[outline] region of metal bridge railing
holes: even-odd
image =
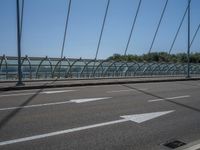
[[[187,64],[181,64],[175,63],[177,64],[170,63],[160,62],[162,63],[154,62],[149,63],[147,62],[134,62],[112,61],[105,60],[77,59],[58,58],[40,57],[30,57],[26,56],[22,58],[21,62],[22,68],[22,76],[24,80],[35,79],[47,79],[62,78],[60,79],[69,78],[73,78],[77,79],[82,78],[86,79],[91,78],[103,78],[107,77],[111,78],[118,77],[125,77],[146,76],[177,76],[182,75],[182,76],[186,75],[187,71]],[[7,57],[4,55],[0,57],[0,80],[18,80],[17,67],[18,67],[17,62],[17,57]],[[190,74],[194,76],[200,75],[200,64],[190,64]]]

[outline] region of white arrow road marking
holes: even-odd
[[[37,94],[49,94],[62,93],[69,92],[78,91],[76,90],[63,90],[59,91],[44,91]],[[4,97],[13,96],[18,96],[31,95],[38,93],[36,91],[35,93],[33,92],[29,93],[22,93],[12,94],[0,95],[0,97]]]
[[[176,99],[187,98],[191,96],[189,95],[185,95],[183,96],[172,97],[168,98],[160,99],[149,100],[148,102],[155,102],[160,101],[171,100]]]
[[[70,102],[79,103],[83,103],[87,102],[96,101],[108,99],[113,98],[111,97],[103,97],[101,98],[90,98],[82,99],[78,99],[70,100]]]
[[[160,116],[168,114],[172,112],[174,112],[174,110],[170,110],[172,111],[155,112],[154,113],[138,114],[134,115],[120,116],[125,119],[121,119],[113,121],[107,122],[96,124],[86,126],[75,128],[64,130],[54,132],[38,135],[27,137],[12,140],[4,141],[0,142],[0,146],[2,146],[17,143],[28,141],[32,141],[33,140],[45,138],[54,136],[59,135],[75,132],[89,129],[94,128],[116,124],[124,122],[131,121],[138,123],[141,123],[148,120],[153,119]]]
[[[129,115],[121,116],[121,117],[130,121],[133,121],[137,123],[141,123],[151,119],[156,118],[160,116],[174,112],[174,110],[172,110],[170,111],[156,112],[151,113],[139,114],[133,115]]]
[[[31,108],[36,107],[41,107],[45,106],[58,105],[70,103],[83,103],[102,100],[113,98],[111,97],[103,97],[101,98],[91,98],[87,99],[89,98],[85,99],[75,99],[67,101],[59,102],[50,103],[38,104],[32,105],[22,106],[12,107],[4,108],[0,108],[0,111],[10,110],[17,109]]]

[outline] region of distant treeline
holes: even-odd
[[[187,61],[187,55],[186,53],[170,54],[169,54],[165,52],[153,52],[149,54],[137,55],[126,55],[114,54],[114,55],[109,57],[108,60],[120,61],[124,61],[133,62],[133,61],[142,62],[146,61],[147,62],[165,62],[182,63],[186,63]],[[190,62],[193,63],[200,63],[200,53],[191,53],[190,56]]]

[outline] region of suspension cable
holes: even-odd
[[[191,47],[195,39],[198,32],[200,28],[200,24],[199,24],[196,30],[194,35],[190,44],[190,48]]]
[[[96,52],[95,57],[95,61],[97,59],[100,46],[103,33],[106,19],[107,17],[108,10],[109,8],[110,0],[108,0],[107,3],[106,9],[103,21],[101,31],[99,38]]]
[[[188,10],[189,6],[192,0],[190,0],[189,3],[189,4],[188,4],[183,16],[179,26],[174,38],[174,39],[169,50],[168,54],[170,54],[172,50],[176,40],[181,28],[183,23]]]
[[[68,7],[67,18],[66,19],[65,28],[63,40],[61,52],[61,58],[62,60],[63,56],[65,45],[66,37],[68,26],[69,19],[71,7],[71,0],[69,0]]]
[[[160,25],[162,21],[163,17],[167,7],[168,1],[169,0],[166,0],[166,2],[161,15],[157,28],[152,41],[149,51],[150,54],[152,49],[152,48],[154,44],[158,31],[160,27]]]
[[[127,51],[129,47],[130,42],[132,35],[135,25],[138,15],[140,8],[142,0],[140,0],[138,5],[134,19],[134,21],[133,21],[130,33],[126,46],[124,53],[125,56],[127,53]]]

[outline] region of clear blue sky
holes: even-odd
[[[68,0],[25,0],[22,46],[22,55],[35,56],[40,56],[59,57],[60,55],[63,35],[66,16],[67,16],[67,8]],[[107,0],[72,0],[71,14],[70,17],[65,50],[63,56],[75,58],[94,58],[103,18]],[[119,53],[123,55],[126,43],[139,0],[111,0],[110,6],[103,36],[98,58],[106,58],[114,53]],[[131,42],[128,50],[128,54],[140,54],[147,53],[149,49],[165,0],[143,0]],[[17,56],[16,43],[16,4],[15,0],[0,0],[0,55]],[[168,6],[152,51],[168,51],[178,26],[187,4],[187,0],[169,0]],[[186,51],[187,47],[187,19],[186,19],[173,49],[172,53],[182,52]],[[192,0],[191,7],[191,36],[193,35],[195,30],[200,22],[200,0]],[[200,33],[199,33],[191,49],[193,53],[200,50]]]

